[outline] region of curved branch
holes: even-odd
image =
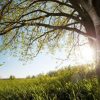
[[[68,27],[67,25],[63,26],[55,26],[47,24],[41,23],[34,23],[30,22],[32,23],[23,23],[18,26],[14,26],[10,28],[4,32],[0,33],[0,35],[3,35],[10,31],[14,29],[20,28],[27,25],[30,26],[41,26],[47,28],[49,28],[57,30],[63,30],[64,29],[70,31],[74,31],[82,35],[89,37],[92,37],[87,34],[83,32],[76,28]]]
[[[28,13],[21,16],[20,19],[26,15],[27,15],[34,12],[39,12],[37,11],[45,13],[46,15],[41,16],[34,18],[33,18],[26,20],[16,21],[6,22],[0,23],[0,24],[9,23],[15,23],[13,24],[18,23],[20,24],[20,22],[29,21],[36,20],[47,17],[54,16],[58,16],[67,17],[71,19],[75,20],[81,23],[82,24],[83,23],[82,20],[78,19],[80,18],[72,15],[74,14],[61,13],[63,12],[59,13],[52,13],[41,10],[35,10],[33,11]]]
[[[33,1],[29,6],[29,7],[36,3],[40,2],[44,2],[42,1],[47,2],[48,1],[58,3],[59,5],[63,5],[68,7],[73,8],[73,6],[69,4],[56,0],[33,0]]]

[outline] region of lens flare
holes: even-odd
[[[81,51],[81,55],[84,61],[87,63],[87,62],[90,63],[93,61],[94,57],[94,53],[93,49],[89,46],[86,46],[82,48]]]

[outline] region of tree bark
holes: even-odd
[[[99,84],[100,82],[100,18],[97,14],[94,8],[91,8],[90,12],[89,13],[90,16],[94,24],[96,36],[96,73],[98,78]]]
[[[96,37],[97,41],[96,40],[97,44],[96,42],[97,45],[97,58],[96,69],[96,73],[100,84],[100,25],[96,25],[95,28],[97,36],[96,35],[97,39]]]
[[[92,3],[93,3],[92,0],[88,0],[88,2],[87,3],[81,0],[81,2],[84,8],[87,12],[92,20],[92,21],[94,25],[95,31],[94,35],[96,32],[96,42],[95,40],[96,46],[96,76],[97,74],[99,85],[100,83],[100,18],[97,11],[96,10]]]

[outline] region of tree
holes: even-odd
[[[26,78],[26,79],[30,79],[31,77],[29,74]]]
[[[47,44],[48,44],[50,48],[51,46],[55,48],[61,39],[66,36],[72,34],[77,37],[77,33],[80,35],[86,36],[88,39],[90,44],[95,44],[95,48],[97,49],[96,54],[97,52],[97,64],[96,71],[99,81],[100,79],[100,34],[99,36],[100,28],[100,0],[21,0],[23,1],[17,0],[18,1],[11,0],[7,0],[9,1],[4,1],[0,2],[0,23],[1,27],[0,30],[0,34],[3,40],[3,42],[1,46],[1,51],[5,49],[9,49],[10,47],[17,48],[15,47],[20,47],[20,48],[22,55],[32,55],[36,56],[43,47]],[[33,45],[35,49],[32,50],[35,52],[35,55],[30,53],[32,49]]]
[[[14,74],[13,76],[12,74],[9,78],[10,80],[14,80],[15,78]]]

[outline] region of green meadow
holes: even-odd
[[[12,78],[8,79],[1,79],[0,82],[0,100],[100,100],[100,92],[98,82],[95,74],[95,70],[94,69],[90,69],[91,66],[87,66],[89,65],[85,66],[81,66],[71,67],[60,69],[57,71],[53,71],[46,74],[47,75],[41,74],[39,75],[31,78],[21,79]]]

